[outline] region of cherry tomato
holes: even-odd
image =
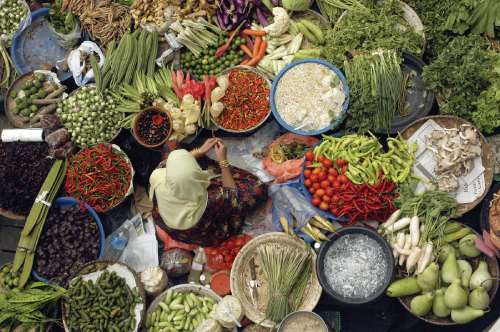
[[[312,201],[311,199],[311,204],[314,206],[319,206],[321,202],[321,199],[318,197],[313,197]]]
[[[304,185],[309,188],[310,187],[312,186],[312,183],[310,179],[306,179],[304,182]]]
[[[338,167],[343,167],[346,163],[342,158],[338,158],[336,163]]]
[[[320,189],[321,187],[319,182],[315,182],[317,183],[313,183],[312,187],[316,190]]]
[[[230,241],[232,241],[236,240],[236,237],[235,236],[231,236],[227,239]]]
[[[328,172],[331,175],[335,177],[337,177],[339,173],[338,172],[335,168],[334,169],[333,167],[329,169]]]
[[[235,245],[239,247],[242,247],[244,242],[244,240],[240,238],[241,239],[237,239],[235,242]]]
[[[320,184],[321,188],[326,189],[329,187],[330,187],[330,182],[327,180],[322,180]]]
[[[312,182],[314,183],[317,182],[318,182],[319,178],[318,180],[318,175],[314,173],[313,174],[312,173],[308,179]]]
[[[229,263],[234,261],[234,256],[230,254],[226,254],[228,255],[225,255],[224,260],[225,258],[226,263]]]
[[[349,178],[348,180],[347,176],[343,175],[340,176],[342,177],[339,181],[345,184],[349,182]]]
[[[340,211],[338,208],[332,208],[331,211],[332,215],[337,216],[338,216],[338,215]]]
[[[335,193],[335,192],[332,188],[329,188],[325,189],[325,194],[330,197],[332,197]]]
[[[308,151],[305,153],[305,157],[308,161],[312,161],[310,162],[314,161],[314,155],[313,151]]]
[[[316,191],[316,189],[312,187],[310,187],[309,190],[310,193],[314,195]]]
[[[321,163],[323,163],[323,162],[326,158],[322,155],[320,155],[317,157],[317,161]]]
[[[325,171],[321,171],[318,173],[318,177],[319,181],[322,181],[326,179],[327,177],[327,173]]]
[[[306,161],[305,166],[307,167],[313,164],[313,162],[311,161]]]
[[[230,250],[230,254],[234,256],[235,256],[240,252],[241,248],[238,248]],[[244,240],[241,241],[244,242]]]
[[[329,205],[327,204],[329,203],[322,202],[319,204],[319,208],[324,211],[328,210]]]
[[[334,203],[338,203],[340,201],[340,197],[337,195],[333,195],[331,198],[331,202]]]
[[[315,194],[317,195],[315,196],[322,197],[325,195],[325,190],[323,189],[318,189]]]
[[[337,179],[336,177],[330,174],[327,176],[327,180],[331,183]]]
[[[324,167],[328,169],[328,168],[332,167],[333,163],[333,161],[329,159],[326,159],[326,157],[322,163]]]
[[[312,171],[308,169],[307,168],[304,172],[304,174],[305,178],[309,178],[312,173]]]
[[[325,195],[323,196],[322,197],[322,201],[329,204],[331,202],[331,198],[329,196]]]
[[[321,170],[321,168],[320,167],[316,167],[312,172],[312,174],[318,174]]]
[[[341,185],[340,181],[336,180],[332,183],[332,184],[334,188],[339,188]]]
[[[343,169],[345,169],[345,171],[349,171],[349,167],[350,166],[347,165],[343,166]],[[344,171],[343,174],[345,173]]]

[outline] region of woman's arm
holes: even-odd
[[[227,187],[238,188],[231,172],[230,167],[224,167],[224,164],[228,166],[227,159],[227,148],[221,139],[217,139],[217,141],[214,146],[216,155],[218,159],[220,164],[225,161],[227,163],[222,163],[221,167],[222,179],[222,183],[223,187]]]

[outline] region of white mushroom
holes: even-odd
[[[458,135],[459,131],[457,128],[442,128],[445,130],[446,134],[450,136],[451,137],[456,137]]]
[[[462,140],[468,141],[472,144],[476,144],[478,140],[477,134],[476,131],[470,128],[466,128],[465,130],[461,131],[459,135]]]

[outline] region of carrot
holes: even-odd
[[[249,61],[248,59],[246,60],[245,60],[241,63],[239,64],[242,65],[247,65]]]
[[[256,57],[260,49],[260,45],[262,44],[262,37],[260,36],[256,36],[254,44],[253,53],[252,58]]]
[[[260,31],[248,29],[244,29],[243,32],[244,34],[254,36],[265,36],[266,34],[266,32],[264,31]]]
[[[253,58],[245,65],[255,67],[260,61],[264,57],[260,56],[257,56]]]
[[[260,46],[258,54],[247,63],[247,66],[256,66],[264,56],[267,45],[267,41],[263,41],[261,45]],[[254,48],[255,50],[255,47]]]
[[[251,57],[249,58],[253,58],[252,52],[250,50],[246,45],[242,44],[239,45],[239,46],[241,50],[242,50],[249,56]]]
[[[266,54],[265,53],[267,46],[267,41],[263,41],[260,46],[260,47],[259,51],[257,55],[262,57]]]

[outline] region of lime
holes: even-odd
[[[234,51],[238,49],[238,45],[234,44],[233,43],[230,47],[232,48],[230,49]]]
[[[209,53],[211,56],[215,55],[216,51],[214,50],[210,50]]]
[[[23,83],[22,85],[21,83],[21,89],[23,90],[27,90],[28,89],[27,84]]]
[[[28,81],[30,82],[27,82],[27,88],[30,89],[34,86],[33,82],[32,81]]]
[[[25,108],[21,110],[21,115],[26,117],[30,115],[31,112],[29,108]]]
[[[38,89],[34,87],[33,87],[29,89],[31,95],[32,94],[36,94],[38,91]]]
[[[32,99],[33,100],[41,99],[36,95],[34,95]]]
[[[12,279],[10,275],[7,275],[5,278],[5,282],[8,282]]]
[[[32,100],[34,100],[32,98],[28,98],[26,101],[28,105],[32,105],[33,104]]]
[[[38,106],[36,105],[32,105],[28,108],[33,112],[36,112],[38,110]]]
[[[10,273],[10,268],[8,267],[4,267],[3,270],[4,273]]]
[[[18,94],[16,91],[12,91],[10,94],[10,95],[12,98],[16,98]]]
[[[41,99],[45,98],[47,95],[46,91],[42,89],[38,92],[38,97]]]
[[[24,102],[25,102],[29,99],[27,98],[29,97],[25,96],[20,99]]]
[[[34,84],[35,87],[39,89],[42,87],[42,83],[40,81],[36,81]]]
[[[41,82],[44,82],[45,80],[45,75],[43,74],[38,74],[37,76],[37,80]]]
[[[208,64],[208,60],[206,59],[205,58],[202,62],[203,66],[204,65]]]
[[[13,284],[16,288],[19,284],[20,278],[18,277],[17,277],[13,280]]]
[[[244,56],[245,52],[241,50],[239,51],[238,52],[239,57],[240,56]]]
[[[241,45],[241,41],[239,40],[237,40],[233,43],[238,46]]]
[[[235,51],[234,50],[230,50],[229,53],[230,55],[234,55],[235,53]]]
[[[0,272],[0,278],[4,278],[6,275],[6,273],[4,272]]]
[[[16,115],[20,113],[20,108],[18,107],[14,107],[12,111],[14,115],[15,113]]]
[[[14,282],[12,279],[7,282],[10,287],[12,287]]]
[[[21,110],[22,109],[29,107],[28,106],[26,102],[22,102],[19,106]]]
[[[215,59],[212,57],[208,59],[208,63],[212,64],[213,63],[215,62]]]
[[[18,106],[19,105],[22,103],[22,99],[21,98],[17,98],[16,100],[15,98],[15,102]]]

